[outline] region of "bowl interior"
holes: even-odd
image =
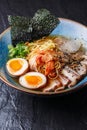
[[[30,93],[37,94],[44,94],[42,95],[50,94],[48,95],[53,94],[55,94],[55,92],[47,92],[45,93],[37,91],[31,90],[24,88],[16,82],[15,82],[13,78],[12,78],[7,74],[5,66],[6,64],[6,62],[8,58],[8,45],[13,43],[11,41],[11,36],[10,29],[9,27],[7,30],[3,32],[0,36],[0,79],[2,80],[10,86],[19,90]],[[84,40],[84,46],[87,50],[87,27],[85,27],[85,26],[73,21],[62,18],[58,18],[60,19],[60,23],[53,31],[50,35],[60,35],[71,38],[78,38],[82,40]],[[56,93],[57,94],[59,94],[67,92],[72,91],[81,87],[87,83],[87,76],[83,79],[76,85],[70,89],[62,90]]]

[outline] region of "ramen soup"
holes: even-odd
[[[48,37],[44,37],[39,40],[37,40],[33,42],[25,42],[24,44],[25,48],[30,49],[27,52],[25,57],[21,57],[17,56],[17,55],[7,61],[6,67],[9,74],[11,76],[17,79],[18,79],[19,84],[29,89],[33,89],[45,92],[55,92],[59,91],[63,89],[71,88],[72,87],[80,81],[87,73],[87,54],[85,48],[84,50],[84,45],[83,43],[84,41],[77,39],[71,39],[60,36],[52,36],[54,37],[49,36]]]

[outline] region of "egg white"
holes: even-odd
[[[19,78],[19,83],[24,87],[31,89],[36,89],[41,88],[46,85],[47,79],[45,75],[41,73],[37,72],[29,72]],[[30,84],[26,81],[25,76],[40,76],[42,80],[42,82],[40,84],[36,85],[34,85],[34,86]]]
[[[12,58],[14,59],[10,59],[6,64],[6,68],[9,75],[13,77],[20,76],[25,73],[26,73],[29,68],[29,65],[26,59],[20,58]],[[13,61],[15,60],[18,60],[23,62],[22,68],[21,68],[17,71],[12,71],[12,69],[9,64]]]

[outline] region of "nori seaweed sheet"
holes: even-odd
[[[8,20],[9,24],[11,27],[11,31],[12,43],[14,47],[18,42],[25,41],[31,41],[41,38],[41,37],[49,35],[59,23],[59,19],[50,13],[51,12],[46,9],[40,9],[34,14],[33,18],[21,16],[16,16],[8,15]]]

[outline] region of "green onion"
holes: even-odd
[[[18,57],[20,58],[24,58],[28,55],[26,54],[29,54],[29,47],[28,46],[23,43],[25,42],[21,42],[17,44],[16,47],[14,47],[11,45],[8,46],[9,52],[9,56],[10,60],[12,58]]]

